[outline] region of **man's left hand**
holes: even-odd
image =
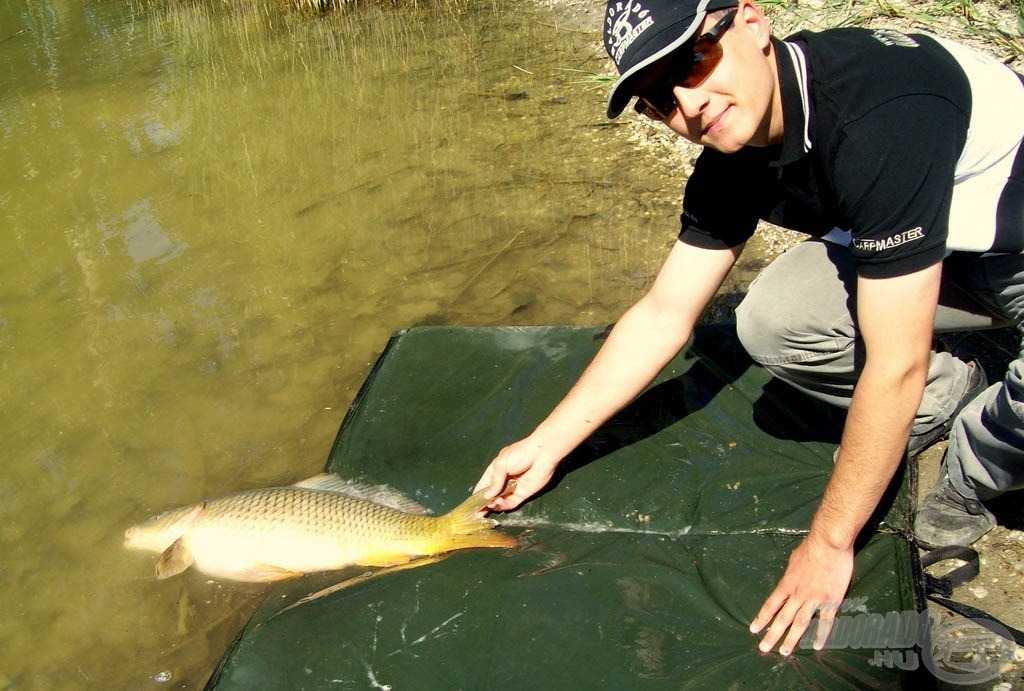
[[[769,652],[789,630],[778,651],[783,655],[790,655],[811,623],[815,612],[819,613],[818,627],[813,642],[814,650],[822,649],[833,626],[836,614],[849,586],[853,574],[854,553],[852,548],[836,548],[817,540],[812,533],[800,543],[791,555],[785,572],[777,587],[767,599],[751,624],[750,631],[757,634],[771,621],[767,631],[758,648],[763,652]]]

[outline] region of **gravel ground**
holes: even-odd
[[[892,27],[900,29],[941,33],[996,55],[1016,69],[1024,72],[1020,35],[1012,5],[993,1],[960,6],[965,11],[969,6],[974,21],[968,23],[949,13],[948,4],[937,8],[934,15],[928,15],[930,3],[879,3],[871,13],[856,4],[840,5],[819,0],[811,3],[791,3],[786,10],[769,9],[778,36],[800,28],[820,29],[840,23]],[[954,591],[952,599],[992,613],[1008,625],[1024,630],[1024,514],[1017,493],[1002,498],[994,508],[1000,524],[974,546],[980,554],[980,575]],[[631,120],[624,129],[626,137],[646,156],[688,173],[699,149],[657,125],[638,117],[622,116]],[[1008,330],[942,337],[943,345],[967,359],[978,358],[986,368],[990,381],[1002,378],[1006,363],[1017,350],[1013,333]],[[601,25],[604,8],[604,0],[534,0],[552,11],[556,24],[601,50]],[[1001,652],[998,677],[973,685],[939,681],[939,688],[958,688],[1004,690],[1024,687],[1024,649],[1011,644]],[[757,250],[768,260],[800,241],[806,236],[762,223]],[[946,443],[941,443],[922,454],[918,460],[918,496],[923,499],[935,480]],[[956,625],[959,616],[936,604],[928,605],[938,616],[937,627]],[[975,661],[986,654],[994,660],[992,650],[980,646],[974,651]],[[712,313],[710,319],[730,320],[727,309]],[[928,572],[941,576],[939,564]],[[614,66],[607,60],[606,71],[613,74]],[[995,27],[996,32],[982,30],[986,27]]]

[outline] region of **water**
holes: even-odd
[[[515,0],[426,0],[408,8],[363,1],[320,15],[279,2],[0,0],[0,324],[0,429],[6,448],[0,471],[0,549],[3,555],[0,631],[0,689],[191,688],[201,685],[264,591],[260,587],[213,583],[193,574],[158,583],[152,576],[154,557],[122,550],[124,528],[166,508],[240,488],[292,481],[320,472],[343,413],[393,330],[420,324],[600,324],[609,322],[643,292],[674,236],[682,181],[642,154],[603,115],[605,91],[582,84],[577,70],[603,71],[593,38],[558,28],[558,18]],[[450,480],[468,489],[475,477]]]
[[[603,63],[588,37],[557,29],[557,19],[519,1],[420,2],[416,8],[362,2],[322,14],[298,11],[285,3],[1,1],[0,60],[0,422],[6,451],[0,473],[0,549],[3,555],[0,631],[0,688],[194,688],[202,683],[263,592],[259,587],[216,584],[193,574],[165,581],[153,578],[154,557],[122,550],[124,528],[164,509],[232,489],[294,480],[319,472],[348,404],[392,331],[424,323],[604,323],[640,296],[673,236],[680,183],[648,171],[620,130],[603,119],[604,91],[580,84],[577,70],[602,71]],[[468,488],[474,477],[450,479]]]

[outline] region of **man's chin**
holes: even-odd
[[[730,154],[735,153],[745,147],[741,144],[734,142],[706,141],[703,145],[724,154]]]

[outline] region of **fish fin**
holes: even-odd
[[[450,555],[444,552],[443,554],[433,555],[412,559],[405,563],[383,568],[375,571],[368,571],[353,577],[349,578],[304,597],[280,610],[269,618],[275,617],[287,611],[360,583],[377,577],[403,570],[414,568],[441,561]]]
[[[409,553],[396,552],[392,553],[379,552],[358,560],[357,565],[364,566],[391,567],[406,564],[413,558]]]
[[[323,473],[294,484],[295,487],[333,492],[368,501],[406,513],[421,515],[430,515],[430,510],[398,491],[385,485],[372,485],[355,482],[334,474]]]
[[[373,577],[384,571],[367,571],[363,573],[322,589],[304,597],[276,612],[270,619],[290,610],[339,591],[357,584]]]
[[[261,564],[252,564],[244,568],[233,574],[232,578],[249,582],[271,582],[299,577],[306,574],[300,571],[293,571],[271,564],[259,563]]]
[[[472,495],[461,504],[440,519],[445,522],[448,535],[445,539],[445,551],[481,547],[514,547],[518,541],[511,536],[492,529],[496,526],[495,520],[479,517],[479,513],[489,501],[485,496],[487,490],[483,489]]]
[[[488,529],[468,534],[460,534],[448,536],[445,540],[443,550],[448,551],[477,548],[509,548],[517,546],[518,542],[516,538],[500,531]]]
[[[348,481],[334,474],[321,473],[311,477],[297,482],[292,485],[294,487],[310,489],[317,489],[325,491],[338,491],[344,493],[343,489],[348,485]]]
[[[485,496],[487,487],[472,495],[440,519],[447,524],[448,531],[454,534],[467,534],[483,530],[488,530],[496,526],[496,522],[492,519],[479,517],[479,513],[490,502]]]
[[[173,543],[163,552],[155,567],[157,578],[162,580],[178,574],[186,570],[193,564],[194,560],[193,554],[185,543],[183,538],[179,538]]]

